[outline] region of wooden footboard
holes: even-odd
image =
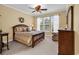
[[[45,33],[43,32],[32,36],[32,48],[34,48],[34,46],[45,38]]]

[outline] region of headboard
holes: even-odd
[[[15,39],[14,35],[15,37],[15,32],[25,32],[29,30],[29,26],[28,26],[24,24],[17,24],[19,25],[15,25],[11,28],[13,28],[13,40]]]
[[[13,26],[13,31],[16,32],[21,32],[28,31],[28,26],[24,24],[20,24]]]

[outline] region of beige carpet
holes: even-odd
[[[58,53],[58,43],[57,42],[53,42],[51,37],[46,37],[45,39],[33,48],[29,47],[26,46],[17,42],[10,42],[9,44],[10,50],[7,50],[6,47],[3,49],[3,53],[1,54],[6,55],[57,55]]]

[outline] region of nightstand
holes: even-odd
[[[8,51],[9,49],[8,38],[8,33],[1,32],[0,35],[0,53],[2,53],[2,49],[4,45],[3,41],[3,37],[6,36],[7,36],[7,44],[6,44]]]

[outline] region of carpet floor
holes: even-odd
[[[56,42],[52,41],[52,37],[44,37],[46,38],[34,47],[35,48],[28,47],[20,43],[12,41],[13,42],[9,42],[9,46],[10,50],[7,50],[6,47],[4,49],[3,47],[3,51],[2,55],[57,55],[58,53],[58,42]]]

